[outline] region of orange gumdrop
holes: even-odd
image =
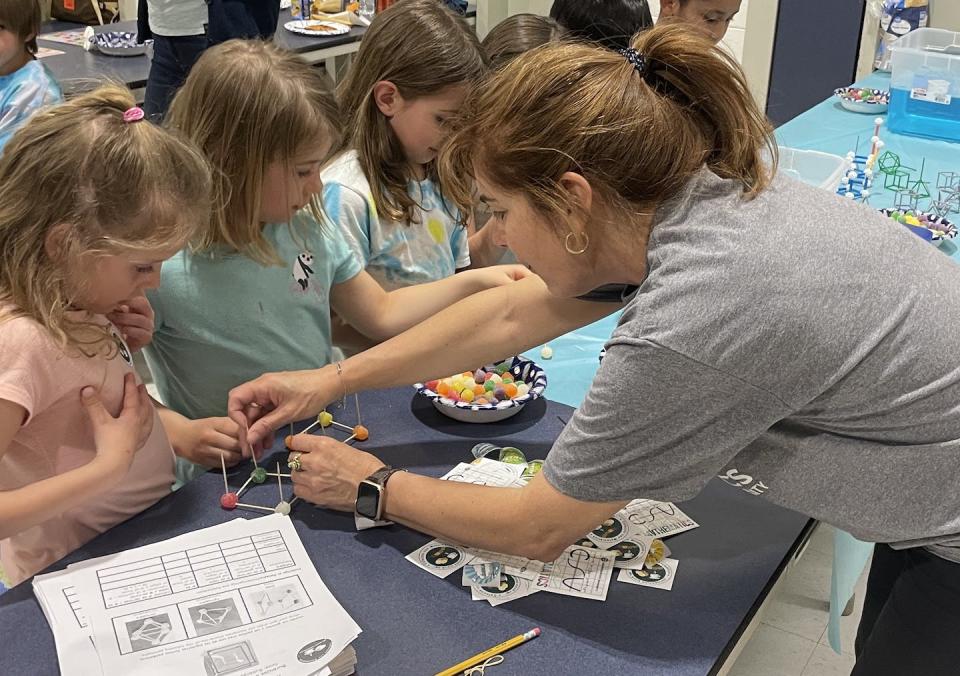
[[[473,378],[474,373],[472,372],[466,371],[468,372],[464,372],[460,375],[465,378]]]
[[[481,395],[485,394],[485,389],[483,385],[479,385],[474,386],[473,391],[475,395]]]
[[[448,396],[452,390],[450,386],[446,383],[441,382],[437,387],[435,391],[442,396]]]
[[[369,437],[369,431],[364,425],[358,425],[353,428],[353,436],[359,441],[366,441]]]
[[[518,392],[518,389],[516,385],[512,383],[508,383],[503,386],[505,392],[510,399],[516,396]]]

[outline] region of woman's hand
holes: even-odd
[[[145,296],[137,296],[119,306],[117,310],[108,314],[107,318],[117,327],[128,347],[132,351],[137,351],[151,342],[154,329],[155,314],[153,310]]]
[[[292,450],[300,453],[301,471],[291,471],[291,478],[294,485],[294,493],[301,498],[319,506],[342,511],[354,511],[359,483],[385,465],[375,456],[328,437],[299,434],[288,438],[287,445]]]
[[[238,424],[249,424],[247,440],[253,447],[262,441],[265,448],[270,434],[283,425],[315,416],[330,402],[340,398],[344,394],[343,385],[333,366],[327,366],[321,369],[272,373],[265,374],[230,391],[227,410],[229,417]]]
[[[137,386],[134,373],[126,373],[124,380],[124,391],[122,408],[118,417],[112,416],[105,408],[96,389],[89,386],[82,388],[81,397],[86,412],[92,424],[97,455],[95,460],[106,465],[109,471],[121,478],[128,470],[135,454],[144,444],[151,434],[154,418],[154,408],[143,384]]]

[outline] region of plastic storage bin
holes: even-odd
[[[935,28],[922,28],[907,34],[895,42],[892,49],[891,97],[889,107],[888,126],[891,132],[960,142],[960,33]]]
[[[802,181],[813,186],[822,188],[834,193],[844,175],[846,160],[840,156],[811,150],[803,150],[779,146],[779,171],[791,177]]]

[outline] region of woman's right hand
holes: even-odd
[[[285,424],[316,416],[327,404],[340,398],[344,392],[344,386],[333,365],[329,365],[320,369],[271,373],[265,374],[230,391],[227,410],[230,418],[238,424],[249,424],[247,440],[252,445],[268,440],[273,431]]]
[[[154,407],[144,385],[137,385],[134,373],[127,373],[124,378],[124,388],[122,408],[118,417],[112,416],[104,406],[98,391],[89,385],[81,390],[81,400],[92,425],[97,456],[95,460],[106,465],[108,471],[115,472],[120,478],[126,473],[132,463],[134,455],[146,442],[152,431],[154,419]]]

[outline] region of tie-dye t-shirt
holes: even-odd
[[[38,61],[34,60],[7,76],[0,76],[0,152],[10,139],[16,130],[26,122],[30,115],[43,107],[63,101],[61,89],[46,67]]]
[[[420,223],[396,222],[380,218],[372,197],[369,183],[363,172],[355,150],[344,153],[320,173],[324,186],[324,202],[327,213],[340,226],[352,248],[365,263],[367,271],[387,290],[443,279],[470,265],[466,229],[459,223],[459,210],[441,195],[435,184],[429,180],[409,182],[408,192],[420,207]]]

